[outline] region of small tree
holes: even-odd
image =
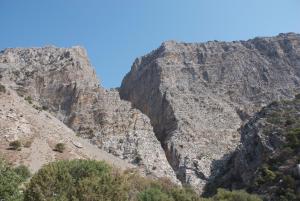
[[[9,143],[10,149],[15,150],[16,150],[20,151],[21,149],[21,142],[18,140],[14,140],[16,141],[13,141]]]
[[[54,151],[56,151],[62,153],[64,152],[65,148],[65,144],[63,143],[59,143],[57,144],[56,145]]]

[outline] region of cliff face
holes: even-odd
[[[257,38],[246,41],[197,43],[179,43],[172,41],[163,43],[158,49],[143,57],[137,59],[123,81],[120,90],[121,98],[131,101],[134,106],[150,117],[156,135],[161,142],[171,165],[182,182],[191,184],[200,191],[206,183],[216,176],[222,166],[228,159],[239,143],[240,137],[238,130],[247,119],[262,107],[275,100],[294,98],[295,93],[299,92],[300,82],[300,35],[290,33],[268,38]]]
[[[100,148],[124,160],[136,165],[147,175],[155,177],[168,177],[176,183],[176,177],[166,158],[160,143],[156,138],[149,120],[146,116],[139,111],[131,107],[130,103],[120,100],[119,96],[117,91],[108,91],[99,86],[99,82],[87,58],[85,50],[79,47],[65,48],[46,47],[44,48],[26,48],[6,49],[0,53],[0,71],[1,77],[0,81],[26,99],[37,103],[41,108],[45,108],[74,131],[78,135],[84,137],[89,138],[91,142]]]
[[[241,129],[241,144],[227,165],[227,168],[221,176],[214,181],[214,185],[220,187],[220,186],[232,189],[244,188],[253,193],[259,194],[265,197],[265,200],[300,200],[299,190],[300,186],[300,166],[299,162],[300,140],[300,96],[298,95],[296,99],[289,101],[274,102],[267,106],[253,116]]]

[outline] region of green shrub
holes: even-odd
[[[214,196],[213,196],[212,200],[215,201],[263,201],[258,196],[249,194],[247,192],[243,191],[229,191],[222,189],[218,189],[218,193]]]
[[[13,141],[9,143],[10,149],[15,150],[16,150],[20,151],[21,149],[22,144],[21,143],[19,140],[14,140],[16,141]]]
[[[159,180],[154,180],[139,176],[136,171],[127,171],[121,174],[116,170],[112,168],[104,162],[91,160],[57,161],[44,166],[32,177],[26,188],[23,196],[21,189],[22,184],[31,176],[29,171],[24,165],[13,168],[7,165],[4,161],[0,160],[0,200],[11,201],[39,201],[43,200],[50,201],[133,201],[262,201],[258,196],[248,194],[244,191],[227,191],[219,188],[217,195],[207,199],[199,197],[190,187],[180,187],[171,183],[169,180],[163,178]],[[281,196],[284,198],[290,198],[294,196],[292,190],[291,193],[287,193]],[[290,183],[289,178],[286,178],[283,183]]]
[[[275,180],[277,176],[276,173],[269,169],[267,165],[262,165],[264,166],[259,169],[259,173],[258,175],[253,182],[255,187],[259,187],[261,185],[266,184],[270,184]]]
[[[300,197],[296,195],[295,191],[293,189],[287,188],[288,189],[284,189],[282,190],[283,194],[279,196],[280,199],[278,200],[283,201],[292,201],[296,200],[295,201],[300,199]]]
[[[296,123],[295,119],[289,118],[288,118],[285,123],[285,126],[289,126],[295,124]]]
[[[267,119],[268,122],[274,124],[280,124],[282,120],[281,115],[281,113],[277,112],[273,112],[272,115],[271,113]]]
[[[54,151],[56,151],[62,153],[64,152],[65,148],[65,144],[63,143],[59,143],[55,145]]]
[[[292,148],[292,149],[296,149],[300,147],[300,128],[294,128],[290,130],[289,131],[286,138],[288,142],[288,146]]]
[[[281,151],[278,157],[273,158],[275,159],[272,158],[272,159],[274,162],[275,163],[283,163],[285,162],[287,158],[291,158],[293,156],[294,152],[294,150],[290,147],[284,147]]]
[[[272,171],[269,169],[267,168],[269,167],[263,167],[263,174],[264,178],[267,182],[272,181],[276,178],[276,174]]]
[[[229,191],[222,189],[218,189],[218,193],[214,196],[210,198],[202,198],[197,195],[191,188],[182,188],[176,187],[172,189],[161,188],[157,186],[153,186],[143,191],[138,194],[138,201],[262,201],[262,199],[255,195],[252,195],[244,191]]]
[[[37,110],[40,111],[42,111],[42,107],[36,106],[38,105],[33,105],[32,107]]]
[[[171,191],[171,195],[174,200],[177,201],[200,201],[200,197],[189,187],[185,187],[181,188],[177,187],[178,188],[173,188]]]
[[[25,96],[25,100],[30,104],[32,104],[32,97],[31,96],[27,96],[26,98]]]
[[[31,174],[29,170],[26,166],[22,165],[19,166],[13,169],[15,173],[21,177],[24,181],[31,176]]]
[[[282,183],[285,189],[295,189],[296,185],[296,182],[294,178],[289,175],[284,175],[282,179]]]
[[[103,162],[88,160],[73,160],[71,161],[60,161],[48,164],[38,171],[32,178],[25,193],[25,197],[24,201],[56,200],[81,201],[119,201],[127,200],[127,193],[128,189],[126,187],[125,178],[116,171],[114,172],[110,166]]]
[[[129,184],[130,194],[136,193],[135,197],[136,196],[138,201],[143,200],[157,200],[163,199],[175,201],[208,201],[208,199],[201,198],[200,196],[196,194],[194,190],[187,186],[181,187],[176,185],[166,178],[161,178],[158,180],[153,180],[139,176],[138,174],[134,174],[130,173],[130,177],[127,179]],[[155,196],[154,192],[158,192],[158,196]],[[129,199],[134,201],[137,199]]]
[[[138,194],[138,200],[141,201],[174,201],[174,199],[167,194],[163,192],[162,191],[162,190],[156,187],[152,187],[152,188],[147,189],[143,191]]]
[[[142,177],[135,171],[130,170],[120,173],[103,162],[88,160],[74,160],[70,161],[60,161],[48,164],[39,170],[32,178],[25,192],[25,197],[24,201],[57,200],[84,201],[158,201],[208,201],[208,199],[202,199],[190,188],[183,188],[173,184],[168,180],[163,178],[159,180],[153,180],[148,178]]]
[[[23,195],[21,190],[20,189],[21,184],[26,180],[28,175],[25,175],[23,171],[19,171],[22,169],[24,170],[24,168],[20,166],[14,169],[10,166],[2,159],[0,159],[0,200],[11,201],[22,201],[23,199]]]

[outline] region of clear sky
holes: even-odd
[[[158,47],[164,40],[173,40],[189,42],[203,42],[209,40],[223,40],[227,41],[253,38],[257,36],[270,36],[285,32],[295,32],[300,33],[300,0],[0,0],[0,50],[9,47],[38,47],[52,44],[61,47],[69,47],[75,45],[80,45],[86,47],[91,62],[95,68],[102,85],[107,88],[119,86],[123,77],[129,70],[135,58],[143,55]]]

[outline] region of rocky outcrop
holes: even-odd
[[[123,80],[120,90],[121,98],[131,101],[134,106],[150,117],[156,135],[161,142],[171,165],[182,182],[190,184],[201,191],[205,184],[213,179],[219,172],[221,166],[230,158],[230,154],[235,150],[240,141],[239,128],[253,113],[274,100],[287,99],[293,98],[295,93],[299,92],[300,82],[300,34],[289,33],[267,38],[257,38],[247,41],[192,43],[180,43],[173,41],[165,42],[156,50],[147,55],[140,58],[135,61],[130,71]]]
[[[175,182],[177,181],[174,173],[167,160],[159,142],[156,138],[149,119],[137,109],[132,108],[129,102],[120,100],[118,92],[113,90],[106,90],[99,86],[99,81],[87,58],[87,54],[83,48],[79,47],[65,48],[45,47],[43,48],[24,48],[6,49],[0,53],[0,66],[1,82],[6,84],[8,88],[15,90],[19,95],[24,97],[28,102],[37,102],[40,108],[46,109],[56,117],[68,126],[78,135],[90,139],[91,143],[108,152],[124,160],[136,165],[147,175],[155,177],[168,177]]]
[[[215,188],[207,190],[215,190],[216,187],[223,187],[231,189],[246,189],[250,192],[258,194],[264,197],[264,200],[300,200],[299,190],[300,186],[299,168],[300,128],[299,129],[300,121],[300,101],[299,96],[294,100],[288,101],[274,102],[267,106],[253,116],[241,129],[241,144],[236,151],[227,165],[225,171],[210,185]]]

